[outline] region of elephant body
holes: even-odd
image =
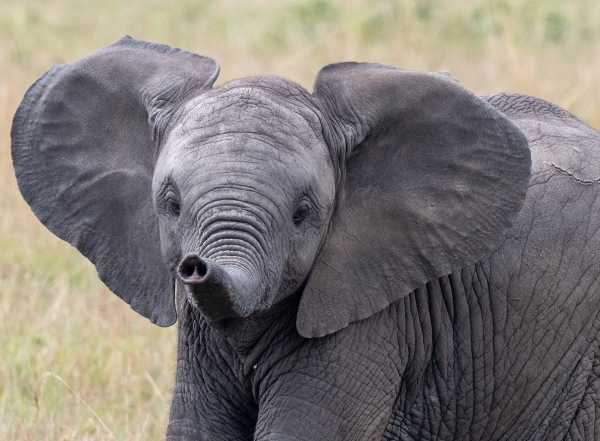
[[[600,134],[564,110],[537,98],[511,93],[476,97],[447,73],[426,73],[368,63],[342,63],[325,66],[317,75],[312,93],[279,77],[245,78],[212,89],[220,68],[213,59],[126,37],[74,63],[55,66],[30,88],[15,115],[12,131],[13,160],[20,190],[38,218],[55,234],[71,243],[96,265],[101,280],[135,310],[163,327],[178,321],[177,369],[167,440],[450,440],[592,440],[600,437],[598,348],[600,299],[599,227]]]
[[[371,317],[317,340],[301,338],[294,325],[298,298],[290,299],[266,316],[213,329],[186,301],[180,307],[178,366],[169,433],[175,439],[223,439],[292,440],[469,440],[594,440],[600,438],[600,260],[597,255],[600,245],[600,183],[600,136],[569,113],[545,101],[524,95],[501,94],[483,97],[515,122],[528,138],[532,156],[532,175],[524,205],[500,247],[487,259],[430,282]],[[228,398],[217,401],[201,399],[207,396]]]

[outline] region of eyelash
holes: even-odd
[[[167,187],[159,198],[163,202],[160,204],[162,207],[162,211],[169,217],[176,220],[179,216],[181,211],[180,200],[176,191],[169,187]]]
[[[175,199],[169,197],[166,201],[166,207],[169,214],[174,216],[175,218],[179,217],[180,213],[180,206],[179,202]]]

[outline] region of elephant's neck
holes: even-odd
[[[230,354],[241,363],[243,376],[247,375],[253,371],[263,356],[271,348],[279,346],[283,340],[287,349],[300,344],[303,339],[296,331],[296,316],[300,293],[296,293],[282,300],[267,311],[254,314],[250,317],[243,319],[228,319],[209,324],[195,308],[188,303],[185,299],[181,299],[179,306],[180,310],[180,346],[193,347],[195,341],[204,341],[204,344],[215,345]]]
[[[243,319],[229,319],[223,320],[212,325],[213,329],[220,333],[238,353],[241,356],[246,356],[257,350],[262,351],[262,346],[266,345],[277,335],[284,333],[296,332],[295,323],[298,304],[300,295],[295,294],[283,300],[267,311],[256,313],[250,317]]]

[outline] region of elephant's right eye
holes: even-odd
[[[180,207],[179,203],[176,199],[172,198],[168,198],[166,202],[166,204],[167,212],[172,216],[176,218],[179,217],[180,213]]]
[[[156,206],[159,213],[171,220],[175,220],[179,217],[181,209],[180,206],[180,200],[179,193],[174,185],[167,180],[161,187],[156,196]]]

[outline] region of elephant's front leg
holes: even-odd
[[[399,361],[394,359],[394,354],[398,354],[398,348],[391,343],[392,339],[387,339],[374,332],[367,333],[358,329],[367,323],[353,325],[333,335],[319,339],[306,340],[299,350],[284,358],[273,366],[263,367],[267,373],[258,386],[259,412],[254,439],[262,441],[281,441],[288,440],[319,441],[380,440],[390,416],[395,399],[399,391],[400,378]]]

